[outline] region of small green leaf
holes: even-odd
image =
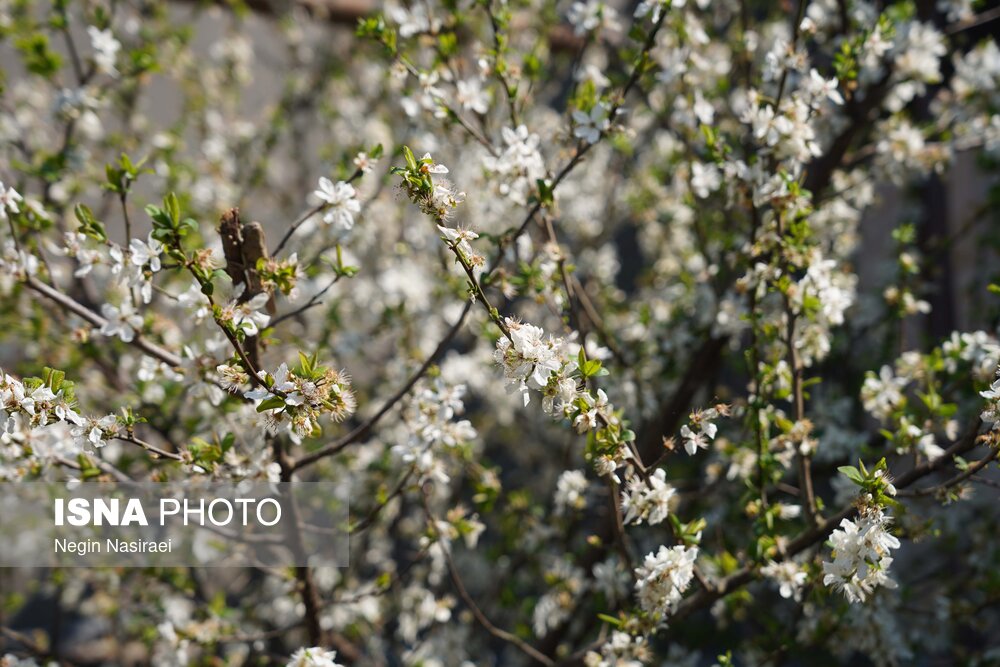
[[[178,226],[180,223],[180,205],[177,197],[174,192],[168,193],[164,199],[164,208],[174,226]]]
[[[307,376],[307,377],[312,375],[313,369],[312,360],[306,355],[300,351],[298,353],[302,375]]]
[[[283,399],[277,396],[273,396],[264,400],[257,406],[256,410],[258,413],[283,407],[285,404]]]
[[[597,375],[602,370],[602,364],[600,360],[596,359],[592,359],[585,362],[581,368],[581,371],[585,377],[592,377]]]
[[[406,162],[407,168],[411,171],[415,171],[418,169],[418,165],[414,155],[409,147],[404,145],[403,148],[403,152],[404,158]]]
[[[609,624],[619,629],[622,625],[621,619],[620,619],[603,613],[599,613],[598,618],[604,622]]]
[[[863,478],[861,473],[855,466],[840,466],[837,470],[853,482],[859,485],[863,483]]]

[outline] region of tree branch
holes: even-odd
[[[99,328],[104,326],[107,321],[103,317],[51,286],[32,276],[28,276],[23,282],[25,286],[85,320],[92,325]],[[183,361],[181,357],[149,341],[137,334],[129,344],[141,350],[145,353],[175,368],[183,366]]]

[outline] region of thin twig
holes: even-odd
[[[103,317],[51,286],[32,276],[28,276],[24,281],[25,286],[82,318],[92,325],[99,328],[105,325],[107,321]],[[151,356],[174,368],[183,367],[183,361],[181,357],[147,340],[142,336],[137,334],[129,343]]]
[[[450,577],[457,592],[480,625],[493,636],[512,645],[529,657],[546,666],[551,666],[555,664],[553,660],[540,652],[515,634],[497,627],[485,614],[476,603],[465,586],[452,558],[450,545],[441,539],[436,520],[431,510],[425,489],[422,495],[423,506],[427,517],[429,527],[434,536],[438,538]]]
[[[450,344],[453,339],[461,329],[472,307],[472,302],[468,301],[458,319],[441,340],[433,352],[427,357],[423,363],[408,379],[382,406],[374,415],[344,436],[332,443],[300,458],[293,462],[292,467],[293,471],[297,471],[322,459],[335,454],[349,446],[367,437],[375,426],[412,388],[425,374]]]
[[[941,491],[955,486],[972,477],[983,469],[996,459],[1000,451],[996,449],[992,449],[987,455],[970,465],[963,471],[949,479],[937,485],[929,487],[917,489],[900,491],[898,495],[904,497],[910,497],[930,495],[935,494]]]
[[[303,305],[289,312],[276,317],[268,323],[268,328],[272,328],[287,320],[295,317],[314,307],[322,304],[321,298],[345,275],[339,272],[332,281],[315,294]]]
[[[804,368],[799,356],[795,341],[795,327],[796,319],[789,296],[785,295],[786,317],[787,321],[786,338],[788,361],[792,374],[795,417],[798,427],[802,428],[805,418],[803,372]],[[810,456],[802,448],[802,443],[798,443],[796,451],[799,473],[799,482],[809,522],[814,526],[818,525],[820,519],[813,485]]]
[[[184,460],[183,456],[177,453],[169,452],[161,449],[143,440],[131,435],[117,436],[117,439],[134,444],[151,453],[156,456],[173,460],[178,461]]]
[[[953,35],[969,29],[983,25],[991,22],[1000,19],[1000,7],[995,7],[972,16],[968,19],[958,21],[947,26],[944,31],[946,34]]]
[[[416,470],[411,467],[385,499],[384,501],[378,503],[366,516],[366,517],[350,528],[350,534],[353,535],[365,530],[372,525],[382,511],[388,506],[390,502],[403,493],[408,483]]]
[[[26,634],[12,629],[5,626],[0,626],[0,634],[10,640],[21,644],[28,652],[37,657],[42,659],[52,657],[52,652]]]

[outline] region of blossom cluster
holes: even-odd
[[[889,575],[888,571],[893,561],[891,551],[900,548],[900,541],[888,531],[892,519],[879,508],[863,509],[858,518],[842,520],[838,529],[834,530],[830,537],[833,560],[823,562],[823,583],[842,591],[850,602],[863,602],[879,587],[895,588],[897,584]]]
[[[415,468],[421,481],[433,480],[445,485],[450,481],[442,455],[444,450],[457,448],[475,440],[478,434],[469,420],[460,418],[465,409],[463,399],[468,389],[462,384],[449,386],[438,377],[434,382],[425,384],[418,388],[404,406],[403,419],[406,426],[405,441],[393,446],[392,451],[402,462]]]
[[[302,648],[296,651],[291,657],[286,667],[343,667],[340,663],[336,662],[336,651],[328,650],[318,647]]]
[[[335,422],[343,421],[356,411],[357,402],[351,387],[350,377],[344,372],[317,365],[315,360],[302,355],[299,368],[291,371],[284,362],[272,373],[259,371],[255,388],[242,393],[244,397],[255,402],[257,411],[265,415],[268,430],[274,431],[287,421],[287,428],[294,437],[301,438],[316,433],[320,428],[320,419],[326,415]],[[250,377],[237,367],[229,364],[217,367],[219,374],[229,382],[231,388],[238,389]]]
[[[639,603],[643,610],[657,620],[666,620],[679,603],[690,584],[694,575],[693,571],[698,554],[698,548],[679,545],[671,547],[661,546],[659,550],[646,555],[641,566],[636,568],[636,592]]]

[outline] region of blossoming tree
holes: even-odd
[[[906,664],[919,654],[942,664],[986,665],[998,658],[996,457],[1000,440],[994,198],[1000,133],[998,11],[977,1],[719,0],[411,2],[351,16],[352,7],[323,3],[181,3],[58,0],[0,3],[0,318],[0,479],[11,485],[37,479],[329,481],[351,487],[351,565],[209,573],[195,568],[49,571],[26,578],[0,574],[2,664],[491,665]],[[104,620],[98,656],[57,624],[38,629],[24,611],[31,601]],[[985,203],[949,217],[943,187],[963,163],[989,189]],[[942,268],[953,244],[970,242],[985,259],[970,286],[954,286]],[[956,328],[955,304],[972,313],[970,331]]]

